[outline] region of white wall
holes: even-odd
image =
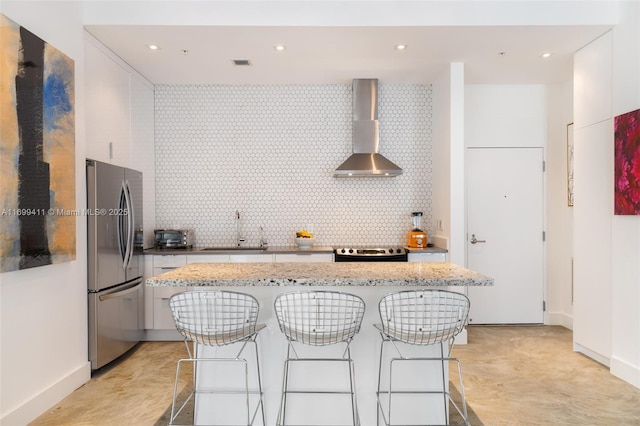
[[[143,191],[144,195],[143,204],[144,244],[145,248],[153,247],[154,243],[155,215],[156,196],[155,183],[155,146],[154,131],[155,127],[154,104],[154,86],[136,73],[132,72],[130,100],[131,110],[131,147],[129,167],[143,172]]]
[[[464,63],[452,63],[440,75],[433,84],[433,143],[432,154],[433,158],[432,223],[431,227],[436,237],[443,237],[446,244],[441,244],[449,250],[448,261],[462,265],[466,265],[465,256],[466,239],[465,234],[465,190],[464,167],[465,163],[464,150],[464,96],[465,92],[464,79]]]
[[[640,388],[640,216],[613,216],[612,221],[612,296],[612,320],[611,373]],[[640,109],[640,2],[627,2],[621,6],[621,23],[613,30],[613,77],[612,112],[613,116]]]
[[[87,352],[86,222],[84,217],[78,217],[76,224],[76,261],[0,274],[0,410],[0,424],[18,425],[27,423],[89,379],[90,373]],[[85,192],[84,81],[82,4],[78,2],[45,2],[3,1],[0,5],[0,12],[57,48],[75,61],[76,179],[76,206],[86,205]]]
[[[466,116],[466,90],[464,72],[464,63],[452,63],[450,69],[451,75],[450,98],[450,128],[451,136],[450,140],[451,160],[450,180],[451,184],[450,198],[451,220],[451,229],[449,253],[449,261],[462,265],[466,265],[466,197],[465,186],[466,182],[465,171],[465,137],[467,133],[465,122]]]
[[[547,276],[547,311],[545,315],[545,323],[565,326],[571,329],[573,325],[573,299],[572,276],[573,241],[573,208],[568,206],[567,171],[567,125],[573,121],[573,83],[570,81],[562,84],[548,85],[547,90],[548,128],[546,178],[547,204],[546,215],[547,227],[547,249],[546,254]]]
[[[465,90],[466,98],[465,136],[466,147],[544,147],[547,139],[546,127],[539,124],[547,122],[546,97],[546,90],[544,85],[467,85]]]
[[[574,78],[574,105],[576,157],[576,200],[574,210],[574,255],[575,259],[574,348],[609,366],[612,373],[640,388],[640,216],[613,216],[614,183],[613,178],[614,169],[613,122],[615,116],[640,108],[640,4],[636,2],[619,2],[621,22],[610,32],[586,46],[576,54]]]
[[[450,70],[446,69],[433,84],[433,103],[432,152],[432,179],[433,185],[432,196],[437,202],[432,204],[432,222],[431,227],[434,236],[440,236],[449,239],[451,235],[451,168],[451,75]]]

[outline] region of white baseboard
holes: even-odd
[[[636,365],[632,365],[625,361],[619,360],[614,355],[611,359],[610,372],[615,376],[631,384],[637,388],[640,388],[640,368]]]
[[[17,408],[5,415],[0,420],[0,424],[5,425],[25,425],[32,421],[38,417],[91,379],[91,364],[88,362],[76,370],[70,373]]]
[[[559,325],[571,330],[573,330],[573,317],[565,313],[559,312],[549,312],[545,314],[545,325]]]
[[[596,352],[585,347],[578,343],[574,342],[573,345],[573,349],[575,352],[579,352],[601,364],[606,365],[604,366],[610,367],[610,359]]]

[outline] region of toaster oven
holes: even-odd
[[[155,239],[155,247],[159,249],[168,248],[191,248],[194,243],[194,232],[190,229],[154,229]]]

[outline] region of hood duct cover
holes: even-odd
[[[337,168],[334,174],[335,177],[394,177],[402,174],[402,169],[379,153],[378,91],[378,79],[354,79],[353,84],[353,119],[352,144],[353,154]]]

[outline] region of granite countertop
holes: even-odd
[[[302,249],[295,246],[270,246],[264,249],[248,247],[240,248],[230,248],[226,249],[222,248],[214,250],[205,250],[206,247],[197,247],[173,249],[162,249],[150,248],[144,250],[144,254],[155,255],[170,255],[183,254],[187,255],[210,254],[242,254],[248,252],[254,253],[275,254],[298,253],[302,254],[309,253],[333,253],[333,248],[329,246],[313,246],[309,248]]]
[[[453,263],[400,262],[332,263],[193,263],[146,280],[146,286],[489,286],[493,285],[493,279]]]
[[[249,248],[242,249],[230,248],[227,250],[223,249],[215,250],[205,250],[205,247],[198,247],[175,249],[163,249],[149,248],[144,250],[143,254],[154,255],[170,255],[183,254],[187,255],[210,254],[241,254],[247,251],[254,253],[273,254],[294,254],[317,253],[333,253],[333,247],[327,246],[315,246],[304,249],[299,248],[296,246],[269,246],[267,249],[260,250]],[[427,247],[429,248],[420,249],[406,248],[411,252],[418,252],[447,253],[447,250],[439,247]]]

